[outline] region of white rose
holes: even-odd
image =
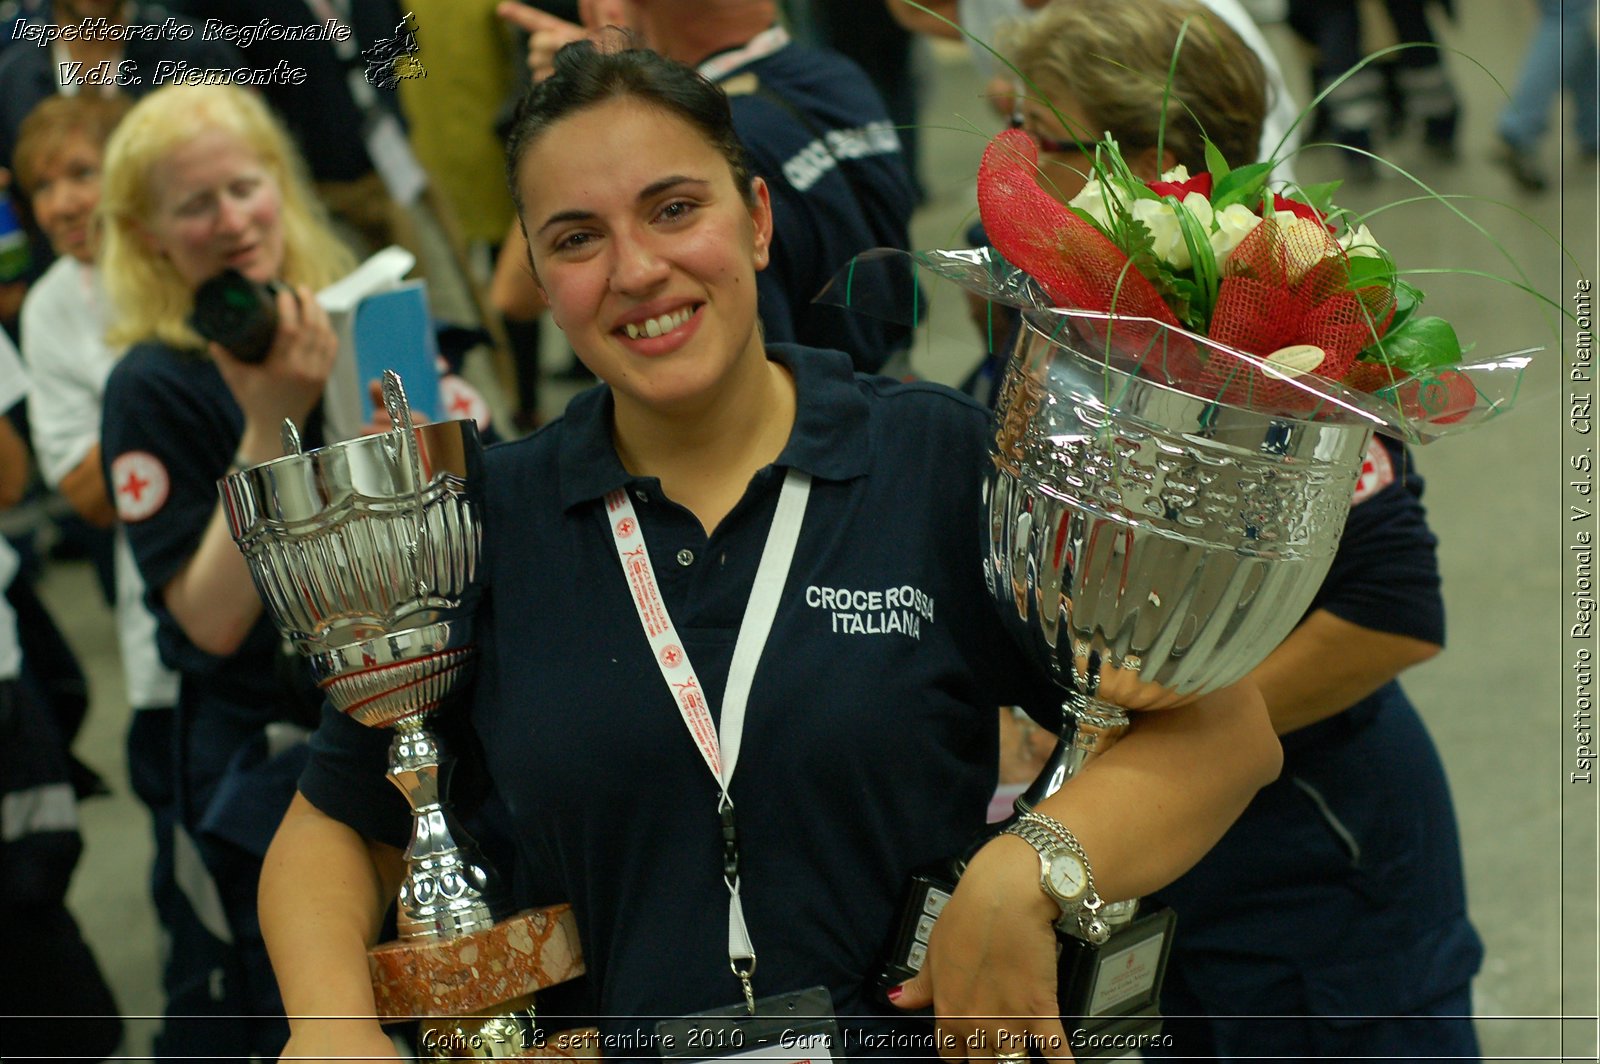
[[[1292,284],[1298,284],[1311,269],[1322,260],[1326,246],[1327,231],[1320,223],[1308,218],[1303,218],[1286,211],[1280,211],[1273,215],[1274,221],[1281,229],[1285,238],[1287,279]]]
[[[1336,242],[1350,257],[1381,257],[1383,250],[1364,224],[1358,224],[1354,230],[1347,230]]]
[[[1092,179],[1087,182],[1082,190],[1069,201],[1069,206],[1083,211],[1104,229],[1109,230],[1111,226],[1111,207],[1106,198],[1104,186],[1098,179]]]
[[[1180,163],[1173,168],[1161,175],[1161,180],[1165,182],[1181,183],[1190,180],[1190,175],[1185,165]]]
[[[1188,193],[1181,202],[1183,206],[1199,223],[1203,230],[1208,231],[1212,229],[1214,212],[1210,201],[1202,194],[1196,191]]]
[[[1143,223],[1150,231],[1156,256],[1180,271],[1191,267],[1191,258],[1174,207],[1164,200],[1139,199],[1132,204],[1131,213],[1136,220]]]
[[[1219,264],[1225,261],[1233,251],[1261,222],[1261,218],[1243,204],[1234,203],[1215,213],[1214,222],[1215,227],[1210,237],[1210,243]]]

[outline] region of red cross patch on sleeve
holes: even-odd
[[[1387,450],[1375,436],[1370,442],[1364,455],[1361,471],[1355,486],[1352,505],[1360,504],[1393,483],[1396,479],[1393,463]]]
[[[480,393],[470,384],[458,375],[446,374],[440,378],[441,397],[446,416],[452,419],[470,419],[476,422],[480,430],[487,429],[490,421],[490,408]]]
[[[140,451],[130,451],[118,456],[112,463],[110,487],[119,519],[126,523],[135,523],[147,519],[155,514],[164,506],[170,492],[170,478],[162,462],[151,453]]]

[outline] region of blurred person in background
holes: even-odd
[[[931,0],[914,8],[904,0],[883,0],[890,14],[905,27],[926,34],[967,41],[974,63],[989,82],[989,93],[997,108],[1008,117],[1014,114],[1018,96],[1026,93],[1017,84],[1013,72],[1005,70],[988,48],[1001,50],[1006,34],[1034,18],[1051,0]],[[1303,135],[1299,127],[1300,106],[1287,86],[1275,53],[1242,0],[1202,0],[1205,7],[1225,22],[1241,38],[1264,69],[1267,82],[1267,110],[1254,158],[1278,160],[1275,172],[1280,179],[1293,180],[1293,157]]]
[[[1161,1004],[1172,1046],[1144,1046],[1146,1058],[1213,1061],[1331,1059],[1402,1061],[1430,1057],[1472,1061],[1479,1053],[1471,1019],[1470,981],[1482,960],[1482,946],[1467,917],[1460,845],[1444,769],[1421,719],[1396,680],[1403,670],[1437,655],[1445,635],[1435,540],[1420,501],[1423,485],[1408,449],[1384,437],[1373,437],[1331,569],[1297,629],[1252,672],[1284,747],[1283,774],[1254,798],[1241,818],[1191,871],[1157,893],[1179,916]],[[1194,175],[1206,170],[1201,129],[1231,162],[1248,162],[1264,116],[1263,74],[1241,41],[1189,1],[1129,5],[1121,0],[1057,0],[1010,45],[1010,56],[1050,102],[1025,101],[1022,126],[1041,142],[1039,185],[1064,203],[1084,188],[1090,165],[1075,143],[1109,129],[1136,174],[1149,182],[1180,162]],[[1177,32],[1190,19],[1175,77],[1162,154],[1155,145]]]
[[[1540,18],[1525,55],[1514,93],[1497,121],[1497,131],[1501,142],[1497,157],[1520,187],[1529,192],[1543,191],[1549,179],[1538,160],[1538,148],[1548,128],[1551,108],[1563,87],[1570,93],[1573,109],[1573,134],[1580,158],[1593,163],[1600,151],[1600,77],[1597,73],[1597,53],[1594,23],[1596,0],[1539,0]]]
[[[119,353],[105,341],[112,311],[95,258],[104,142],[131,105],[127,98],[82,94],[47,98],[22,124],[17,143],[15,171],[58,258],[29,291],[21,316],[22,350],[31,377],[30,428],[42,477],[82,519],[98,527],[114,527],[116,513],[102,470],[100,435],[104,386]],[[152,815],[154,855],[149,882],[163,937],[161,964],[165,1014],[182,1016],[213,1011],[212,990],[223,969],[216,941],[198,917],[214,888],[192,845],[183,847],[184,868],[175,867],[176,804],[173,717],[179,677],[161,663],[156,643],[156,619],[144,603],[145,590],[122,529],[114,529],[116,622],[127,701],[134,714],[125,739],[130,786]],[[190,1039],[182,1024],[170,1024],[156,1037],[156,1052],[165,1057],[197,1054],[208,1047]]]
[[[226,26],[248,29],[260,24],[290,28],[336,25],[347,31],[343,40],[299,40],[263,35],[240,49],[244,64],[260,72],[292,68],[304,72],[304,78],[269,78],[258,87],[288,129],[314,181],[318,196],[362,257],[395,243],[422,257],[410,209],[427,181],[406,139],[396,87],[364,61],[362,52],[395,37],[403,14],[397,0],[176,0],[195,20],[215,20]]]
[[[202,40],[198,26],[158,4],[134,0],[47,0],[12,26],[13,32],[40,32],[49,27],[82,26],[87,20],[100,19],[118,27],[151,28],[149,36],[138,32],[125,41],[108,32],[86,32],[46,44],[39,38],[17,40],[0,52],[0,187],[4,185],[22,122],[36,105],[54,94],[73,95],[80,93],[142,95],[156,87],[156,70],[163,61],[183,62],[197,67],[235,67],[241,64],[239,54],[224,43]],[[25,276],[0,284],[0,323],[13,333],[26,287],[54,258],[47,239],[35,230],[32,234],[32,264]],[[161,28],[173,17],[192,32],[187,40]]]
[[[283,419],[295,421],[308,448],[323,443],[319,401],[339,345],[312,292],[349,272],[354,260],[329,226],[286,131],[253,92],[226,86],[169,86],[139,102],[106,144],[100,207],[105,221],[102,272],[113,306],[110,342],[129,345],[106,381],[101,442],[105,476],[155,613],[162,660],[181,675],[174,727],[179,867],[187,851],[210,873],[212,903],[201,915],[221,951],[221,975],[212,986],[211,1012],[180,1024],[215,1057],[276,1057],[287,1034],[256,918],[255,894],[260,862],[304,761],[304,735],[319,706],[299,658],[283,648],[228,530],[214,482],[232,469],[278,457]],[[280,281],[287,287],[276,294],[277,334],[263,362],[247,365],[194,333],[187,322],[198,286],[230,266],[257,283]]]
[[[1456,135],[1460,120],[1460,102],[1429,19],[1430,0],[1383,0],[1397,43],[1408,46],[1355,70],[1364,55],[1361,4],[1356,0],[1289,0],[1287,24],[1317,52],[1312,69],[1313,94],[1332,88],[1319,106],[1313,138],[1347,146],[1344,163],[1353,180],[1369,180],[1377,176],[1377,162],[1368,154],[1376,149],[1380,124],[1398,134],[1410,118],[1421,120],[1423,143],[1435,158],[1444,162],[1456,157]],[[1452,14],[1448,0],[1436,5]]]
[[[791,0],[783,4],[791,24],[798,23],[806,28],[805,40],[834,50],[852,60],[868,75],[883,101],[900,140],[919,203],[926,199],[919,158],[922,88],[914,35],[883,6],[857,0]]]
[[[6,915],[6,958],[0,969],[0,993],[5,1003],[5,1059],[101,1060],[117,1051],[122,1027],[113,995],[65,900],[82,845],[68,750],[70,739],[40,692],[23,647],[18,617],[9,600],[20,570],[19,554],[5,537],[0,537],[0,750],[0,905]],[[27,379],[10,340],[0,332],[0,512],[18,503],[29,479],[28,449],[9,418],[27,391]]]

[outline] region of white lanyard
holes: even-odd
[[[757,60],[771,55],[790,43],[790,36],[782,26],[773,26],[752,38],[740,48],[715,54],[698,65],[697,72],[709,81],[718,82],[741,67]]]
[[[729,785],[737,763],[747,703],[755,670],[770,632],[795,551],[811,484],[809,475],[793,468],[787,472],[734,648],[723,701],[719,732],[713,725],[698,677],[684,650],[660,592],[634,506],[625,489],[607,493],[606,503],[618,556],[650,648],[685,723],[719,789],[718,813],[722,819],[724,847],[724,880],[730,892],[728,935],[729,965],[741,982],[748,1007],[754,1012],[753,977],[756,957],[744,918],[740,895],[737,843]]]

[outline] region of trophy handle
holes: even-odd
[[[414,420],[400,376],[394,370],[385,370],[382,376],[381,389],[386,409],[390,417],[394,432],[400,432],[412,475],[412,498],[417,538],[407,547],[412,563],[415,592],[419,599],[427,597],[428,585],[424,577],[423,559],[429,556],[428,545],[429,534],[424,509],[423,469],[416,441]]]

